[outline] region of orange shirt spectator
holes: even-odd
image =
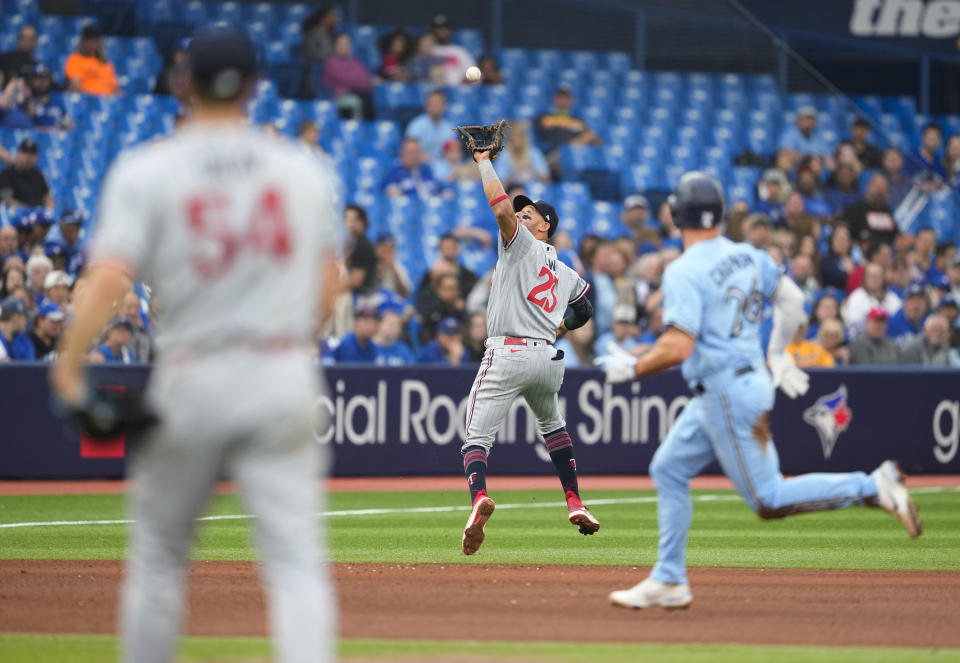
[[[83,29],[78,50],[70,55],[65,64],[64,75],[70,91],[77,91],[92,95],[111,95],[119,92],[114,67],[102,55],[101,33],[95,25],[87,25]]]
[[[836,363],[835,359],[825,348],[815,341],[805,340],[795,341],[786,347],[786,351],[794,360],[797,366],[802,368],[807,367],[834,367]]]

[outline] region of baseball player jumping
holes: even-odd
[[[559,218],[548,202],[517,196],[511,204],[490,160],[491,150],[475,151],[485,193],[499,226],[498,259],[493,276],[487,314],[488,336],[486,350],[470,393],[466,419],[466,438],[462,448],[463,462],[473,506],[463,533],[462,548],[465,555],[476,553],[484,539],[484,526],[496,507],[486,490],[487,461],[495,438],[517,394],[522,394],[537,420],[537,424],[560,479],[568,507],[568,520],[587,536],[596,533],[600,524],[580,500],[572,440],[559,413],[557,393],[563,381],[563,353],[551,345],[558,335],[584,325],[592,315],[592,306],[585,296],[589,286],[577,273],[559,261],[554,248],[545,242],[556,230]],[[570,312],[563,316],[569,304]]]
[[[624,382],[682,364],[682,373],[695,393],[654,455],[649,469],[658,491],[659,557],[649,577],[630,589],[612,592],[610,599],[615,605],[633,608],[656,606],[685,609],[693,601],[685,569],[686,541],[692,515],[688,482],[715,459],[751,508],[763,519],[781,518],[793,514],[858,505],[880,506],[899,519],[913,538],[921,533],[921,521],[904,485],[904,477],[895,463],[887,460],[871,473],[811,474],[785,479],[780,472],[777,451],[770,436],[769,421],[776,386],[792,399],[807,392],[809,379],[785,351],[803,316],[803,294],[791,279],[785,277],[767,253],[722,237],[718,229],[725,211],[721,186],[708,175],[693,171],[681,177],[675,195],[674,220],[682,231],[685,251],[663,274],[665,331],[650,352],[638,359],[611,347],[612,354],[598,359],[609,382]],[[764,301],[774,303],[773,330],[768,350],[769,372],[764,362],[758,333]]]
[[[134,520],[121,603],[122,660],[131,663],[168,663],[173,660],[182,616],[183,585],[195,524],[216,481],[223,475],[234,479],[246,508],[253,514],[278,662],[315,663],[335,660],[333,591],[321,564],[321,534],[317,526],[318,447],[312,436],[311,414],[321,384],[310,354],[321,301],[329,302],[336,283],[331,239],[336,234],[330,178],[324,166],[292,143],[251,128],[244,115],[245,103],[256,82],[256,48],[242,32],[221,28],[199,33],[189,44],[192,113],[190,122],[172,137],[135,148],[118,159],[105,180],[94,239],[88,290],[76,303],[75,322],[51,375],[55,390],[73,411],[86,417],[97,408],[84,379],[81,360],[133,277],[151,284],[162,301],[160,349],[146,397],[160,421],[132,451],[130,511]]]

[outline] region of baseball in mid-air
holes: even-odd
[[[470,82],[476,82],[480,80],[482,75],[480,69],[475,66],[470,66],[465,73],[465,78]]]

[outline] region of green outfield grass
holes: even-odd
[[[651,565],[654,561],[657,533],[653,491],[589,491],[583,496],[602,523],[601,531],[593,537],[581,537],[567,522],[558,491],[495,491],[498,509],[487,529],[488,538],[479,554],[466,559],[460,551],[460,532],[466,515],[465,494],[459,491],[345,493],[331,494],[327,508],[335,513],[328,518],[332,558],[340,562],[589,564],[594,565]],[[694,520],[690,537],[688,562],[692,566],[736,567],[960,570],[960,491],[944,490],[937,492],[914,491],[926,531],[921,538],[911,541],[898,523],[879,509],[851,508],[839,512],[808,514],[777,521],[761,521],[730,491],[695,491]],[[0,528],[0,559],[122,559],[127,528],[122,524],[65,525]],[[125,518],[122,496],[112,495],[0,496],[0,524],[29,522],[119,520]],[[249,544],[249,520],[242,518],[203,522],[195,557],[204,560],[250,560],[255,555]],[[216,517],[244,514],[243,508],[233,495],[213,498],[208,513]],[[363,513],[384,508],[390,513]]]
[[[919,663],[957,661],[960,657],[956,650],[839,647],[835,648],[755,646],[739,645],[663,645],[659,644],[468,642],[414,640],[364,640],[343,640],[340,644],[341,660],[390,658],[428,661],[455,656],[460,660],[494,660],[504,663],[533,663],[541,661],[553,663],[593,663],[601,659],[605,663],[719,663],[723,662],[764,663],[775,660],[779,663]],[[116,658],[116,640],[109,636],[75,635],[0,635],[0,659],[7,663],[100,663]],[[269,641],[261,638],[205,638],[193,637],[184,639],[180,660],[192,663],[207,661],[239,663],[268,660],[270,652]]]

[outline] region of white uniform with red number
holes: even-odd
[[[488,338],[484,357],[470,393],[466,424],[467,435],[463,447],[482,446],[489,451],[516,395],[521,393],[537,419],[539,431],[542,435],[566,426],[559,412],[557,393],[562,383],[564,366],[563,354],[552,346],[568,305],[585,297],[589,286],[577,273],[559,260],[553,247],[534,238],[527,228],[518,223],[514,237],[498,243],[499,258],[494,271],[487,313]]]
[[[262,558],[277,659],[286,663],[334,661],[332,586],[321,564],[322,544],[316,521],[318,460],[311,424],[311,407],[321,385],[310,352],[315,327],[323,256],[332,252],[335,227],[330,178],[323,166],[290,142],[240,125],[232,127],[192,127],[122,155],[111,170],[104,186],[93,243],[92,261],[115,261],[152,286],[159,302],[158,355],[147,396],[163,422],[131,457],[133,529],[121,614],[125,662],[169,663],[181,621],[183,576],[192,540],[195,518],[202,515],[211,487],[221,475],[234,479],[253,522]]]

